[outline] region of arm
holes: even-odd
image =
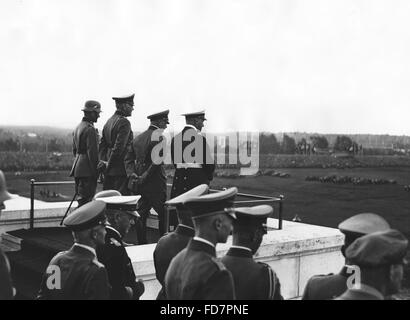
[[[77,148],[75,140],[75,132],[73,132],[72,135],[73,136],[72,143],[72,151],[74,156],[76,156],[77,152]]]
[[[202,142],[204,142],[203,147],[204,145],[204,160],[203,169],[205,172],[207,176],[208,180],[212,181],[215,169],[214,152],[210,148],[209,144],[207,142],[205,137],[203,137],[204,141]]]
[[[125,155],[124,161],[125,165],[126,173],[128,177],[135,173],[135,161],[136,157],[134,147],[132,142],[128,147],[127,150],[126,157]]]
[[[93,174],[93,176],[97,176],[98,155],[98,139],[96,131],[93,127],[89,127],[86,133],[87,134],[86,143],[86,151],[88,156],[89,164]]]
[[[6,257],[2,251],[0,251],[0,300],[9,300],[13,299],[13,288],[10,273],[10,267],[8,261]]]
[[[268,300],[283,300],[283,298],[281,294],[280,282],[275,272],[267,265],[266,266],[269,286],[268,289]]]
[[[123,118],[118,121],[118,131],[114,145],[109,159],[108,160],[107,169],[105,170],[109,171],[109,169],[113,164],[117,160],[121,159],[121,156],[125,151],[128,146],[130,138],[130,135],[132,135],[130,122],[127,119]]]
[[[110,297],[110,291],[106,268],[102,267],[96,267],[95,272],[91,276],[87,285],[85,294],[88,300],[108,300]]]
[[[219,270],[213,273],[213,274],[208,280],[205,284],[203,289],[204,293],[203,300],[235,300],[235,295],[233,279],[231,274],[228,270],[224,269],[225,270]]]

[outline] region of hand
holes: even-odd
[[[99,160],[99,162],[97,166],[97,171],[102,172],[104,172],[107,166],[107,162],[102,160]]]
[[[138,279],[135,283],[134,290],[134,297],[132,297],[136,300],[138,300],[142,295],[145,291],[145,286],[142,279]]]

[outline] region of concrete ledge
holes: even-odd
[[[292,222],[283,221],[283,230],[268,231],[259,250],[255,256],[256,260],[269,264],[277,274],[281,282],[282,292],[285,299],[293,299],[301,296],[308,279],[314,274],[326,274],[332,272],[338,272],[343,265],[344,259],[340,252],[340,248],[343,243],[344,236],[336,229]],[[144,280],[146,289],[142,299],[155,299],[160,287],[155,275],[155,270],[153,262],[153,252],[155,248],[155,244],[127,247],[127,251],[131,259],[137,277]],[[232,240],[229,236],[227,244],[217,244],[217,256],[222,257],[230,247]],[[277,225],[277,219],[268,219],[268,227]]]

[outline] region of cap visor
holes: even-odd
[[[127,213],[134,217],[139,218],[140,216],[138,212],[136,211],[127,211]]]

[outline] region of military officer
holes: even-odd
[[[8,259],[0,247],[0,300],[9,300],[13,299],[15,291],[13,287],[12,281],[10,273],[10,265]],[[1,212],[5,207],[4,202],[15,197],[15,196],[11,194],[7,191],[5,178],[4,174],[0,169],[0,215],[1,217]]]
[[[342,294],[347,288],[347,279],[352,274],[348,272],[348,267],[345,265],[338,274],[320,275],[316,275],[309,279],[303,293],[302,300],[325,300],[332,299]],[[386,220],[380,216],[372,213],[362,213],[351,217],[339,224],[338,228],[345,236],[344,244],[341,249],[344,256],[346,250],[354,240],[364,235],[379,231],[382,231],[390,229],[390,227]]]
[[[233,244],[227,253],[221,260],[226,267],[232,274],[234,281],[236,299],[241,300],[283,300],[280,290],[280,283],[276,273],[272,270],[270,266],[264,263],[254,261],[253,256],[257,251],[263,239],[263,235],[267,233],[266,228],[266,221],[273,211],[272,207],[268,205],[258,205],[260,206],[235,208],[236,219],[233,226]]]
[[[115,101],[117,109],[113,116],[110,117],[104,126],[99,148],[100,159],[106,162],[106,166],[104,176],[103,189],[106,190],[114,189],[119,191],[123,194],[127,194],[127,181],[124,160],[127,150],[133,139],[130,121],[126,118],[131,116],[134,109],[134,94],[129,96],[119,97],[112,97]]]
[[[195,233],[190,210],[183,205],[183,202],[192,197],[200,196],[208,192],[208,187],[205,183],[192,189],[181,195],[167,201],[165,205],[176,207],[179,224],[175,231],[165,235],[158,241],[153,254],[155,270],[156,270],[156,278],[161,283],[162,287],[157,297],[157,300],[164,300],[165,298],[164,281],[165,275],[171,261],[179,252],[185,248],[190,240],[194,237]]]
[[[217,300],[221,299],[226,300],[235,299],[233,279],[231,274],[220,261],[216,259],[216,251],[215,247],[217,243],[225,243],[232,229],[232,225],[235,215],[232,209],[234,197],[237,193],[237,188],[231,188],[224,191],[187,199],[184,203],[191,211],[193,221],[195,230],[195,237],[189,242],[188,246],[176,255],[171,262],[165,276],[165,289],[167,299],[174,300],[206,300],[210,299]]]
[[[111,288],[111,299],[120,300],[137,300],[144,292],[144,285],[141,279],[136,282],[136,278],[131,261],[127,253],[123,242],[123,238],[128,232],[135,217],[139,217],[136,211],[138,201],[141,196],[124,196],[118,195],[116,190],[105,190],[96,195],[96,200],[105,202],[107,206],[106,212],[108,220],[106,228],[107,233],[105,239],[105,245],[97,247],[97,257],[106,267]]]
[[[377,232],[365,235],[355,240],[346,250],[346,257],[350,264],[358,267],[360,271],[355,278],[355,283],[351,286],[339,297],[335,300],[383,300],[390,295],[399,292],[403,275],[404,258],[406,254],[408,245],[408,240],[397,230],[390,229],[386,231]]]
[[[175,136],[171,142],[171,158],[176,170],[175,173],[171,193],[171,199],[187,191],[200,184],[205,184],[209,185],[213,177],[215,166],[213,159],[213,155],[207,142],[205,137],[201,135],[201,131],[204,125],[205,117],[205,111],[184,114],[186,120],[186,124],[182,131]],[[190,153],[184,153],[185,148],[191,148],[194,150]]]
[[[98,135],[97,131],[94,127],[94,123],[98,120],[101,110],[101,106],[98,101],[90,100],[85,103],[83,110],[84,114],[83,119],[73,132],[73,152],[75,159],[70,173],[75,179],[75,187],[79,206],[91,201],[95,193],[97,185],[98,171],[101,166],[98,153]]]
[[[141,194],[141,199],[139,205],[139,211],[141,218],[138,222],[140,227],[137,231],[138,243],[143,244],[147,243],[146,234],[146,222],[152,207],[158,213],[159,229],[159,235],[161,236],[166,232],[164,204],[167,196],[166,178],[165,169],[159,159],[162,155],[158,154],[158,159],[153,159],[151,154],[154,147],[163,141],[162,131],[167,129],[169,109],[161,112],[149,115],[150,125],[148,129],[136,137],[129,147],[128,152],[125,158],[125,163],[127,175],[131,181],[129,184],[134,194]]]
[[[110,288],[106,268],[97,260],[95,248],[99,245],[104,245],[106,232],[105,227],[106,217],[104,212],[106,207],[105,203],[100,201],[91,201],[77,209],[64,220],[64,225],[72,231],[75,244],[67,251],[58,253],[51,261],[43,277],[37,299],[46,300],[92,300],[109,299]]]

